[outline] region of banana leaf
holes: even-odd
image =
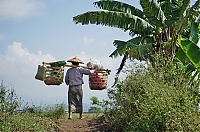
[[[49,64],[52,66],[56,66],[60,67],[65,65],[66,63],[66,61],[62,60],[63,61],[50,62]]]
[[[179,40],[179,44],[181,48],[190,61],[196,68],[198,71],[199,73],[200,71],[200,48],[195,44],[193,42],[186,38],[183,38],[179,37],[178,42]]]

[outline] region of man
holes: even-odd
[[[66,62],[70,62],[75,66],[67,70],[65,78],[65,82],[68,86],[69,84],[68,96],[69,114],[69,118],[67,119],[72,119],[72,113],[75,112],[80,114],[79,119],[81,119],[83,118],[82,114],[83,110],[82,101],[83,93],[82,89],[83,79],[83,75],[88,75],[92,73],[93,72],[88,69],[87,69],[79,67],[79,63],[84,64],[81,60],[76,57],[75,57],[71,59]]]

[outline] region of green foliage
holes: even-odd
[[[1,112],[0,115],[0,131],[4,132],[13,131],[46,131],[53,132],[57,130],[58,130],[57,125],[54,121],[49,118],[42,117],[32,113],[16,113],[11,115],[5,112]]]
[[[98,107],[94,107],[94,110],[98,111],[96,112],[101,112],[101,110],[100,106],[102,106],[102,102],[100,102],[98,98],[94,96],[93,96],[89,99],[93,102],[91,102],[92,105],[96,105]]]
[[[179,40],[180,50],[176,53],[176,57],[186,68],[185,67],[187,74],[193,76],[193,79],[190,81],[192,82],[194,78],[197,78],[199,74],[200,70],[200,61],[199,57],[200,53],[200,49],[197,45],[197,44],[199,40],[200,30],[200,26],[197,25],[197,23],[193,23],[191,29],[189,36],[183,36],[185,37],[179,36],[178,42]],[[194,74],[191,74],[192,73]]]
[[[190,39],[186,39],[180,38],[179,41],[180,41],[180,45],[182,49],[185,53],[186,55],[190,60],[194,66],[198,69],[200,66],[200,61],[199,57],[200,53],[200,48],[189,40]]]
[[[141,18],[145,18],[145,17],[142,11],[136,8],[135,7],[128,4],[122,2],[116,1],[104,0],[106,1],[101,2],[103,1],[98,1],[93,3],[93,4],[101,9],[105,10],[114,11],[124,12],[132,14],[140,17]]]
[[[125,51],[126,52],[131,55],[132,59],[133,58],[141,59],[141,57],[145,57],[144,56],[152,51],[153,51],[153,47],[152,43],[154,42],[153,38],[145,36],[146,37],[136,37],[129,40],[125,42],[126,41],[116,40],[113,42],[114,46],[116,46],[116,50],[112,53],[111,53],[109,57],[116,57],[124,55]]]
[[[97,97],[93,96],[89,99],[93,102],[90,104],[95,105],[99,105],[100,103],[100,102]]]
[[[150,65],[148,68],[142,67],[135,69],[130,68],[131,72],[127,72],[127,75],[125,79],[118,82],[115,86],[115,88],[110,89],[108,95],[110,100],[106,101],[107,107],[105,113],[105,119],[110,125],[111,128],[117,131],[128,131],[141,132],[149,131],[147,132],[156,131],[200,131],[200,116],[198,104],[200,100],[199,95],[199,87],[194,81],[192,86],[188,83],[190,79],[185,74],[184,70],[180,67],[178,65],[174,64],[167,60],[164,60],[158,56],[159,57],[155,57],[155,65],[153,69]]]
[[[47,106],[41,107],[43,106],[35,107],[33,104],[33,106],[28,108],[25,110],[24,111],[28,112],[26,113],[30,113],[43,117],[52,119],[56,119],[54,120],[64,117],[66,113],[65,110],[65,105],[63,104],[55,104],[57,105],[49,106],[51,107]]]
[[[18,108],[18,99],[17,95],[16,95],[14,90],[12,89],[13,90],[8,90],[4,85],[2,80],[2,82],[0,88],[0,112],[8,112],[13,113],[16,108]]]
[[[185,38],[179,37],[179,44],[181,48],[184,52],[187,57],[189,58],[190,62],[192,62],[193,65],[198,69],[200,66],[200,62],[199,57],[200,53],[200,49],[197,45],[197,44],[199,40],[200,30],[198,31],[197,32],[198,26],[196,23],[194,23],[191,29],[191,32],[189,37],[187,38]]]
[[[162,27],[162,24],[164,24],[164,22],[166,19],[165,15],[161,8],[157,2],[157,0],[140,0],[140,3],[142,7],[143,11],[143,12],[146,16],[150,22],[151,23],[157,26]]]
[[[46,118],[47,117],[53,119],[58,119],[64,117],[66,113],[65,110],[65,105],[63,104],[57,104],[55,107],[51,107],[44,110],[44,114]]]

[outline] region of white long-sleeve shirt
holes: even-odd
[[[71,68],[67,70],[65,78],[65,83],[68,85],[80,85],[84,83],[83,79],[83,75],[87,75],[91,74],[91,71],[88,69],[86,69],[79,67],[75,68]]]

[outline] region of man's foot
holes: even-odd
[[[72,117],[72,112],[69,112],[68,118],[69,116],[68,120],[69,118],[71,121]]]
[[[85,118],[83,117],[78,118],[81,119],[81,120]]]

